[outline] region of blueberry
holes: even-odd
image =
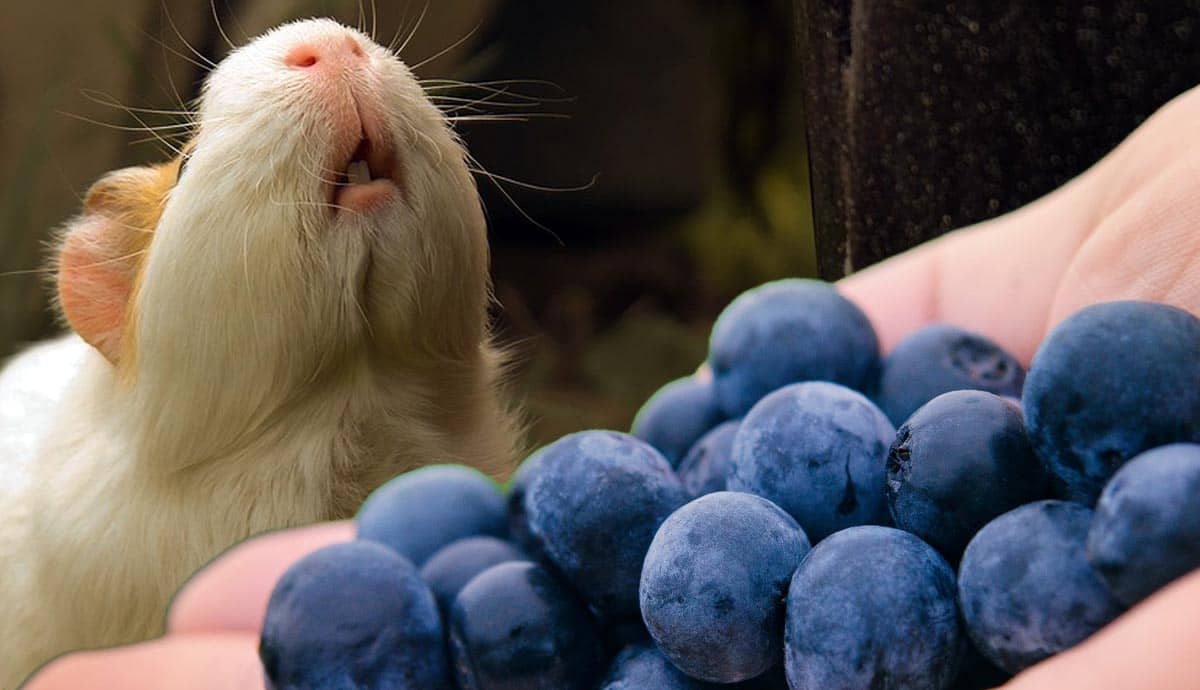
[[[411,563],[383,545],[360,541],[330,545],[307,555],[284,573],[271,594],[262,630],[259,650],[269,690],[356,690],[363,687],[421,690],[450,687],[442,624],[434,597]]]
[[[671,382],[662,387],[645,403],[635,416],[631,434],[659,450],[672,466],[676,466],[691,446],[704,434],[722,421],[724,417],[716,404],[712,382],[698,377],[685,377]]]
[[[459,591],[476,575],[494,565],[505,562],[527,560],[527,556],[511,543],[493,537],[480,536],[465,538],[451,543],[434,554],[421,569],[420,575],[430,586],[442,610],[447,611]]]
[[[420,566],[436,551],[452,542],[465,537],[479,535],[503,536],[505,532],[504,500],[495,483],[477,470],[457,465],[440,465],[419,469],[399,476],[380,487],[368,497],[356,516],[357,538],[376,541],[388,546]]]
[[[794,574],[787,597],[785,669],[791,690],[872,690],[878,688],[913,690],[941,690],[948,687],[958,673],[966,642],[956,609],[954,572],[933,548],[909,533],[887,527],[865,526],[842,530],[816,545]]]
[[[1025,373],[1019,362],[993,342],[981,336],[954,326],[939,324],[922,328],[900,342],[883,361],[876,402],[894,424],[900,424],[920,407],[942,393],[965,389],[982,390],[1004,396],[1020,397]]]
[[[1172,444],[1147,451],[1132,459],[1115,474],[1101,495],[1088,538],[1087,549],[1089,561],[1115,596],[1125,604],[1132,606],[1172,581],[1200,567],[1200,461],[1200,444]]]
[[[885,494],[885,459],[896,432],[882,412],[861,394],[833,383],[810,382],[790,385],[771,394],[758,403],[744,419],[734,439],[732,467],[727,482],[728,490],[752,493],[771,500],[792,515],[815,542],[840,529],[861,524],[887,524],[888,512]]]
[[[803,531],[789,515],[768,500],[745,493],[718,492],[698,498],[676,511],[662,524],[647,552],[640,587],[641,614],[662,653],[688,675],[711,682],[730,683],[751,679],[765,672],[779,661],[783,630],[783,599],[790,576],[811,546]]]
[[[1004,399],[984,391],[960,390],[942,394],[923,406],[900,427],[887,460],[887,498],[895,525],[920,537],[955,564],[972,536],[993,518],[1024,504],[1048,497],[1049,485],[1043,463],[1035,456],[1026,434],[1020,409]]]
[[[994,519],[977,534],[965,550],[959,573],[959,598],[967,630],[979,651],[999,667],[1013,674],[1079,643],[1123,612],[1086,559],[1085,545],[1093,511],[1080,504],[1047,499],[1023,506]]]
[[[624,649],[614,660],[606,677],[601,683],[600,690],[710,690],[714,686],[689,677],[674,666],[654,646],[631,646]]]
[[[1146,449],[1178,442],[1200,443],[1200,320],[1185,311],[1170,306],[1148,302],[1126,301],[1093,305],[1079,311],[1054,328],[1035,354],[1022,398],[1026,421],[1034,447],[1055,477],[1061,497],[1093,505],[1106,482],[1124,462]]]
[[[713,375],[717,402],[727,418],[742,416],[762,397],[783,386],[800,381],[821,380],[838,383],[860,391],[871,391],[876,383],[879,366],[878,341],[868,319],[854,304],[840,295],[832,285],[814,280],[790,279],[765,284],[740,295],[719,316],[711,336],[709,362]]]
[[[644,442],[626,434],[607,431],[585,431],[566,436],[545,448],[525,496],[524,505],[531,534],[542,551],[603,617],[613,620],[638,615],[637,589],[645,554],[661,522],[686,501],[684,488],[660,453]]]
[[[514,542],[537,560],[544,560],[537,541],[531,534],[525,509],[524,499],[529,486],[540,467],[540,461],[545,449],[544,446],[528,456],[521,464],[513,475],[509,485],[506,499],[507,521],[508,528]]]
[[[733,441],[740,424],[740,419],[721,424],[704,435],[693,445],[677,468],[677,473],[690,498],[694,498],[726,489],[726,479],[731,465]]]
[[[583,601],[541,567],[531,562],[509,562],[494,566],[473,578],[456,597],[450,614],[451,644],[456,676],[462,690],[591,690],[603,671],[603,657],[594,624]]]

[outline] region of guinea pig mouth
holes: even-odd
[[[331,187],[332,200],[335,206],[362,211],[398,191],[395,179],[395,156],[392,148],[364,135],[339,172]]]

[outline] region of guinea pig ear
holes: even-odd
[[[57,283],[58,305],[71,328],[115,365],[119,365],[122,359],[124,335],[130,320],[131,302],[144,257],[173,180],[169,166],[124,169],[111,173],[94,184],[85,198],[83,214],[70,223],[63,235],[57,259]]]

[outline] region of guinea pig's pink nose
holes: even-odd
[[[340,39],[306,42],[293,46],[284,57],[283,61],[288,67],[299,68],[311,68],[323,63],[331,63],[336,62],[350,64],[365,58],[365,53],[359,42],[352,36],[347,35]]]

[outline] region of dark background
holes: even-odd
[[[533,415],[535,443],[586,427],[626,428],[639,404],[663,382],[691,372],[705,358],[710,322],[729,299],[746,288],[776,277],[818,275],[832,279],[950,229],[1001,214],[1045,193],[1087,168],[1167,99],[1200,81],[1200,1],[1063,3],[806,0],[719,1],[385,0],[332,0],[44,0],[0,5],[0,357],[55,331],[40,267],[50,231],[78,210],[79,198],[93,180],[112,168],[168,157],[146,133],[110,128],[138,125],[130,115],[97,99],[142,108],[175,108],[195,95],[206,71],[187,46],[216,61],[229,51],[221,29],[237,44],[283,21],[322,14],[374,27],[380,43],[413,32],[402,56],[424,79],[510,80],[514,98],[479,106],[484,114],[528,114],[522,121],[459,123],[469,149],[496,178],[478,177],[490,221],[498,333],[521,354],[517,388]],[[170,117],[146,117],[148,125],[170,124]]]

